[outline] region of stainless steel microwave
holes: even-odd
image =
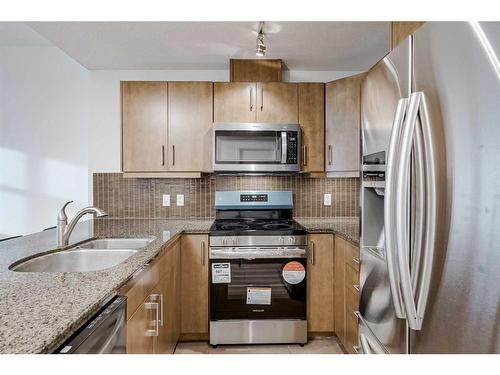
[[[300,171],[300,137],[301,133],[299,124],[275,124],[253,123],[215,123],[213,129],[213,172],[239,173],[268,173],[272,172],[293,173]]]

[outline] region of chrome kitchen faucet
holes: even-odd
[[[89,213],[95,213],[99,217],[105,216],[108,214],[99,208],[91,206],[86,207],[77,212],[74,218],[73,218],[68,225],[67,216],[65,210],[68,204],[72,203],[74,201],[69,201],[64,204],[59,213],[57,219],[57,243],[58,247],[63,247],[67,246],[69,242],[69,238],[73,230],[80,218]]]

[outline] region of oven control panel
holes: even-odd
[[[240,202],[268,202],[268,195],[266,194],[241,194],[240,197]]]

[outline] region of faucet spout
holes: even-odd
[[[68,224],[65,209],[68,204],[73,203],[70,201],[63,206],[58,215],[57,220],[57,239],[58,247],[64,247],[68,245],[70,236],[79,220],[85,215],[91,213],[96,214],[97,218],[108,215],[105,211],[97,207],[89,206],[84,208],[77,212],[74,218]]]

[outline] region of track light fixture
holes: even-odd
[[[262,20],[259,24],[258,37],[257,35],[256,46],[256,55],[260,57],[261,57],[265,56],[266,52],[266,46],[264,42],[264,33],[263,31],[264,23]]]

